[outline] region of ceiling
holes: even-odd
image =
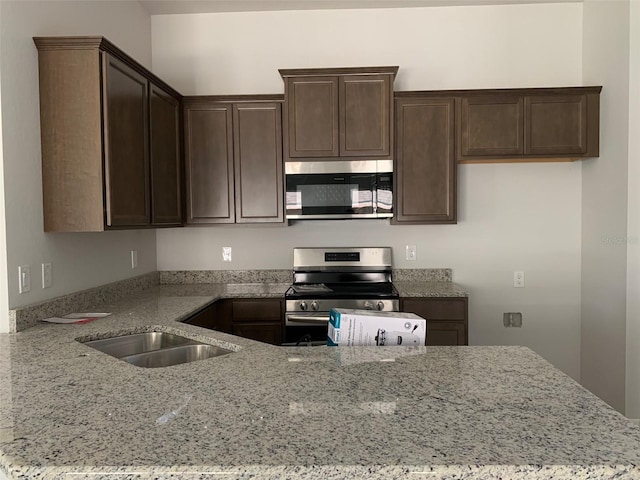
[[[343,9],[378,8],[399,8],[451,6],[494,5],[518,4],[579,2],[583,0],[138,0],[151,15],[229,12],[296,10]]]

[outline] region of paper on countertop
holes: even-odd
[[[111,315],[111,313],[71,313],[61,317],[52,317],[41,320],[49,323],[68,324],[81,324],[88,323],[95,320]]]

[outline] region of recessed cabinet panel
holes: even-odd
[[[340,78],[340,156],[384,156],[389,154],[390,136],[390,99],[392,94],[391,85],[391,77],[387,75],[370,75],[366,76],[346,76]]]
[[[472,156],[492,156],[521,155],[524,151],[523,131],[524,119],[523,97],[514,96],[480,96],[482,97],[461,98],[459,139],[461,157]]]
[[[236,223],[254,222],[284,222],[283,193],[282,132],[281,127],[281,104],[277,103],[235,104],[233,112],[235,182]]]
[[[456,219],[456,168],[454,146],[454,98],[416,98],[399,98],[396,102],[396,186],[394,190],[396,197],[394,223],[412,223],[416,224],[439,223],[454,223]]]
[[[150,225],[149,177],[148,120],[148,80],[127,65],[106,53],[105,78],[106,103],[104,107],[106,148],[105,148],[107,195],[107,226],[141,226]]]
[[[156,85],[151,84],[150,91],[150,125],[152,224],[157,226],[164,225],[181,225],[182,221],[181,204],[181,185],[180,140],[180,104],[178,100]]]
[[[215,106],[204,106],[192,105],[185,107],[185,130],[188,203],[187,202],[188,223],[231,223],[235,222],[233,179],[233,166],[232,107],[229,103]]]
[[[338,77],[306,77],[304,78],[288,78],[287,83],[287,92],[289,96],[288,108],[289,120],[288,135],[289,157],[326,157],[337,156],[339,151],[338,132]]]
[[[527,122],[525,141],[525,154],[574,154],[579,155],[587,152],[587,95],[557,95],[555,96],[538,96],[524,97]]]

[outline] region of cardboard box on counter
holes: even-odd
[[[331,308],[330,315],[327,343],[330,346],[424,346],[426,341],[426,320],[413,313],[397,312],[383,312],[366,310]]]

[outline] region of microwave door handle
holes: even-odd
[[[376,213],[377,211],[378,202],[377,201],[377,186],[375,183],[372,190],[372,203],[373,213]]]

